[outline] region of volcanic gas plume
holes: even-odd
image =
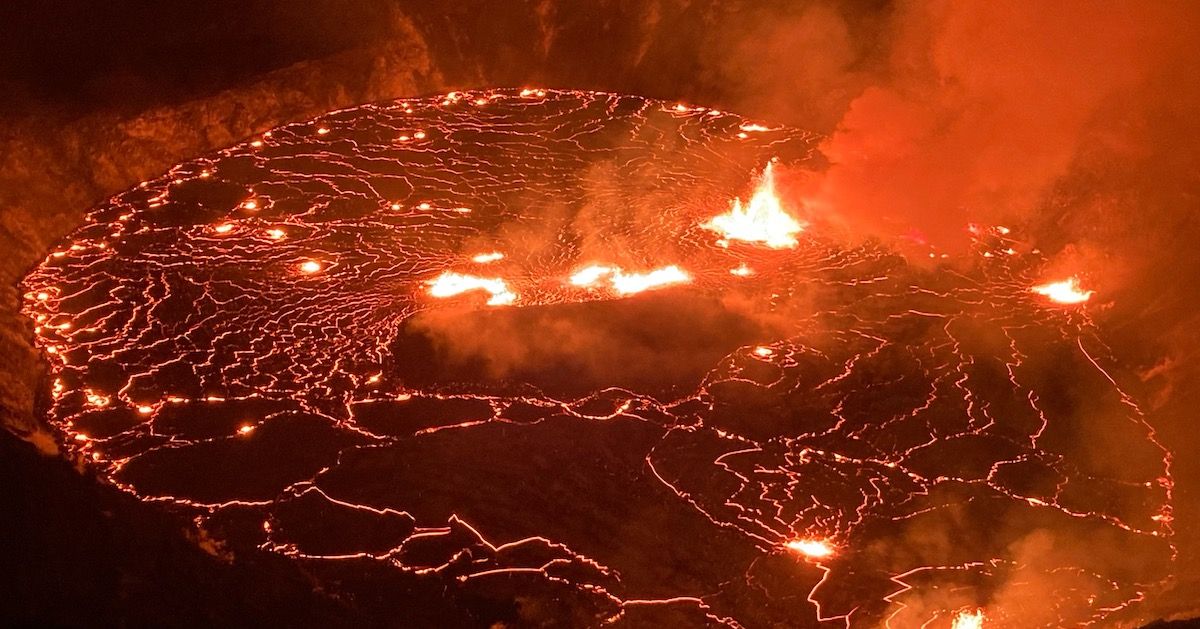
[[[555,605],[568,605],[583,625],[1056,627],[1119,619],[1173,573],[1171,456],[1159,445],[1088,313],[1090,287],[1066,276],[1047,279],[1046,261],[1001,225],[977,225],[968,252],[953,267],[914,266],[882,244],[841,245],[808,221],[809,206],[776,190],[775,168],[804,169],[817,150],[813,135],[702,107],[604,93],[528,89],[462,92],[367,105],[281,127],[226,150],[185,163],[104,203],[24,280],[26,310],[54,372],[51,419],[66,443],[125,492],[185,513],[231,548],[261,547],[296,559],[330,590],[350,586],[343,566],[367,566],[377,580],[458,600],[516,600],[530,624]]]

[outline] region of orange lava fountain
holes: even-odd
[[[984,615],[982,609],[976,609],[972,611],[963,611],[959,612],[952,622],[952,629],[982,629],[984,619]]]
[[[736,240],[761,244],[773,249],[794,248],[797,244],[796,234],[802,231],[806,226],[786,212],[776,191],[772,161],[763,170],[755,192],[744,206],[741,199],[735,199],[729,211],[713,218],[702,226],[721,234],[723,241]]]
[[[620,267],[600,265],[590,265],[575,272],[568,280],[570,284],[582,287],[595,287],[603,278],[607,277],[613,290],[620,295],[628,295],[662,287],[691,282],[691,276],[677,265],[671,265],[643,273],[626,273]]]
[[[1083,290],[1077,277],[1073,276],[1067,279],[1035,286],[1030,289],[1034,293],[1047,297],[1052,301],[1063,304],[1076,304],[1088,301],[1095,291]]]
[[[823,540],[815,539],[798,539],[789,541],[784,546],[789,550],[801,554],[807,558],[818,559],[828,557],[832,555],[834,551],[833,545]]]
[[[496,278],[484,278],[447,271],[436,278],[427,282],[430,296],[441,298],[456,296],[469,291],[484,291],[490,294],[487,304],[495,306],[512,304],[516,299],[516,295],[509,290],[504,280]]]

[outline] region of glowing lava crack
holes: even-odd
[[[1170,454],[1160,447],[1088,317],[1087,292],[1075,281],[1036,287],[1045,261],[1012,251],[1007,229],[979,230],[974,255],[954,270],[913,268],[883,246],[842,247],[806,226],[774,187],[775,168],[805,166],[815,138],[710,109],[611,94],[529,89],[466,92],[368,105],[277,128],[229,149],[185,163],[105,203],[24,281],[25,308],[52,369],[50,420],[66,445],[124,491],[184,512],[235,554],[257,547],[296,558],[331,591],[344,590],[439,627],[457,620],[647,626],[1064,626],[1118,621],[1170,577],[1172,560]]]

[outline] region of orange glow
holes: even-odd
[[[626,274],[617,269],[611,279],[614,289],[620,294],[632,294],[669,285],[689,282],[692,278],[686,272],[673,264],[647,273],[640,273]]]
[[[504,254],[499,252],[490,252],[476,255],[471,258],[473,262],[480,264],[486,264],[505,258]]]
[[[1052,301],[1064,304],[1075,304],[1086,302],[1093,295],[1094,291],[1082,289],[1078,277],[1073,276],[1067,279],[1035,286],[1030,289],[1034,293],[1047,297]]]
[[[626,273],[620,267],[601,265],[589,265],[575,272],[568,280],[572,285],[584,287],[593,287],[603,278],[607,276],[614,291],[623,295],[633,294],[670,285],[690,282],[692,278],[688,273],[675,265],[671,265],[643,273]]]
[[[777,249],[794,247],[798,243],[795,235],[804,229],[804,225],[786,212],[776,192],[772,163],[768,163],[761,175],[755,191],[745,206],[740,199],[735,199],[729,211],[713,218],[702,227],[722,234],[724,240],[739,240],[754,243],[760,243],[768,247]]]
[[[579,270],[570,277],[569,281],[572,285],[579,286],[593,286],[603,277],[611,274],[618,270],[617,268],[601,265],[590,265]]]
[[[800,554],[808,558],[812,558],[816,559],[828,557],[832,555],[834,551],[834,547],[826,541],[822,540],[808,538],[788,541],[784,546],[789,550]]]
[[[952,629],[982,629],[985,616],[981,609],[976,609],[973,611],[960,611],[952,622]]]
[[[516,295],[509,290],[504,280],[497,278],[485,278],[446,271],[436,279],[425,282],[429,287],[429,294],[435,297],[442,298],[455,296],[465,292],[481,290],[491,294],[486,304],[494,306],[512,304],[516,299]]]
[[[40,422],[30,440],[138,509],[165,510],[217,562],[250,547],[269,561],[314,572],[311,588],[351,573],[420,582],[452,604],[500,587],[515,597],[553,590],[560,602],[548,611],[606,622],[953,629],[989,629],[1040,621],[1060,627],[1124,622],[1176,593],[1185,524],[1180,455],[1154,410],[1159,399],[1120,359],[1122,341],[1100,322],[1111,299],[1112,263],[1100,277],[1091,258],[1120,252],[1067,229],[1043,255],[1022,203],[1005,203],[1010,188],[1035,200],[1054,193],[1062,159],[1027,159],[1038,172],[1006,179],[967,167],[959,178],[954,155],[889,174],[933,125],[935,149],[963,149],[939,127],[1004,128],[992,115],[932,115],[885,137],[837,147],[805,130],[675,101],[518,85],[421,99],[384,101],[281,126],[280,139],[260,134],[187,161],[76,216],[79,227],[14,271],[10,289],[38,375]],[[1131,550],[1123,564],[1065,552],[1040,560],[1058,528]],[[666,556],[691,558],[696,576],[658,588],[655,570],[630,559],[648,542]],[[1118,444],[1134,467],[1109,474],[1063,440]],[[881,97],[839,128],[845,132],[912,108]],[[1089,395],[1086,432],[1064,408],[1064,379]],[[1068,221],[1121,208],[1125,197],[1109,186]],[[882,174],[834,171],[877,143],[894,152],[866,165]],[[563,503],[578,514],[607,518],[595,531],[557,523]],[[1000,512],[1021,514],[1000,533],[961,539]],[[612,512],[623,491],[662,506],[647,524],[642,504]],[[1174,364],[1147,353],[1142,378],[1156,385]],[[1048,123],[1091,131],[1095,117],[1050,117]],[[917,181],[929,167],[950,164],[946,181]],[[944,72],[970,83],[976,57]],[[888,196],[908,176],[917,199]],[[388,606],[373,605],[367,616],[395,617]],[[1142,194],[1179,187],[1151,180]],[[841,19],[817,14],[817,30]],[[1029,133],[1035,149],[1053,134]]]

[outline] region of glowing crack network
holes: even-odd
[[[52,369],[50,419],[68,448],[123,491],[183,512],[230,549],[258,548],[292,557],[315,575],[343,584],[350,564],[451,607],[501,600],[542,601],[575,625],[768,627],[1071,626],[1114,622],[1171,577],[1171,455],[1159,445],[1082,305],[1054,304],[1030,290],[1045,260],[1012,252],[1008,228],[978,229],[971,262],[951,267],[913,267],[882,245],[842,246],[810,228],[767,245],[723,239],[706,225],[750,194],[765,165],[802,166],[813,158],[813,136],[701,107],[593,92],[516,89],[464,92],[361,106],[278,128],[221,152],[187,162],[104,203],[24,280],[25,308]],[[534,623],[538,606],[524,603],[516,615]]]

